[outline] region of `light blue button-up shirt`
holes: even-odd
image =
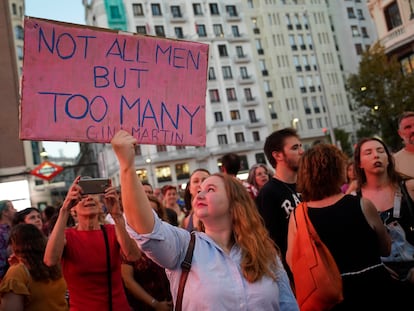
[[[240,267],[241,257],[241,250],[236,244],[232,247],[230,254],[226,254],[216,243],[203,232],[196,232],[196,240],[191,269],[185,287],[182,304],[183,310],[196,311],[210,310],[214,311],[229,310],[252,311],[291,310],[300,311],[290,286],[288,277],[279,258],[275,281],[268,277],[263,277],[258,281],[250,283],[244,278]],[[127,225],[127,229],[131,237],[136,240],[141,249],[152,259],[160,265],[166,268],[166,272],[170,282],[171,291],[175,304],[181,272],[181,263],[185,256],[190,239],[190,233],[184,229],[172,226],[155,216],[155,225],[152,233],[140,235]]]

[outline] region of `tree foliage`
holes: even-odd
[[[361,129],[357,132],[358,137],[377,135],[381,137],[392,150],[398,150],[401,146],[401,140],[397,133],[398,125],[398,118],[401,113],[408,110],[413,110],[414,104],[414,74],[404,75],[402,71],[400,63],[394,58],[388,58],[380,44],[376,44],[370,50],[363,53],[357,74],[351,74],[346,81],[346,87],[348,92],[355,102]]]

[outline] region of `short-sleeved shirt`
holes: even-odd
[[[23,295],[25,298],[25,310],[30,311],[42,311],[46,310],[51,311],[61,311],[68,310],[68,305],[65,296],[67,287],[64,278],[62,277],[56,280],[42,281],[36,281],[32,279],[29,272],[24,264],[20,263],[11,266],[8,270],[3,280],[0,284],[0,295],[2,296],[8,292],[12,292],[17,295]]]

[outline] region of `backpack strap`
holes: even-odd
[[[191,236],[190,240],[185,257],[182,263],[181,264],[182,272],[180,278],[179,287],[177,295],[176,305],[175,307],[175,311],[181,311],[182,309],[182,301],[184,290],[185,285],[191,266],[194,248],[195,246],[195,231],[191,232]]]

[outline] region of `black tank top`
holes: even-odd
[[[352,195],[346,195],[333,205],[322,208],[313,208],[308,205],[309,217],[321,239],[330,250],[336,262],[341,273],[352,272],[359,271],[377,264],[381,263],[380,254],[376,233],[370,226],[366,220],[360,205],[360,198]]]

